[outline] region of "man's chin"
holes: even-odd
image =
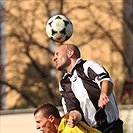
[[[61,67],[57,67],[57,70],[62,71],[62,68]]]
[[[63,73],[67,71],[63,68],[65,67],[57,67],[57,70],[63,72]]]

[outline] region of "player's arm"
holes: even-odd
[[[108,97],[112,92],[113,86],[112,79],[110,77],[108,72],[103,67],[96,63],[92,63],[92,67],[90,68],[94,71],[90,71],[91,75],[91,78],[94,79],[94,80],[97,84],[99,87],[101,91],[98,102],[98,106],[101,108],[102,108],[110,102],[109,99],[109,97]]]
[[[101,109],[102,108],[110,102],[109,97],[108,97],[112,92],[113,87],[113,83],[109,81],[105,80],[103,80],[101,84],[101,91],[100,96],[98,101],[98,105]]]

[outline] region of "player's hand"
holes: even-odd
[[[68,120],[67,120],[69,127],[73,128],[82,118],[82,116],[80,112],[76,110],[72,111],[70,111]]]
[[[110,102],[109,98],[106,93],[101,92],[100,97],[98,101],[98,107],[102,108]]]

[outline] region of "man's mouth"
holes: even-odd
[[[56,67],[58,64],[58,62],[56,62]]]

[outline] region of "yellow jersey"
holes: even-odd
[[[68,126],[67,122],[68,116],[64,116],[62,119],[58,128],[58,133],[102,133],[102,132],[96,129],[89,126],[85,123],[82,121],[78,122],[76,126],[72,128]]]

